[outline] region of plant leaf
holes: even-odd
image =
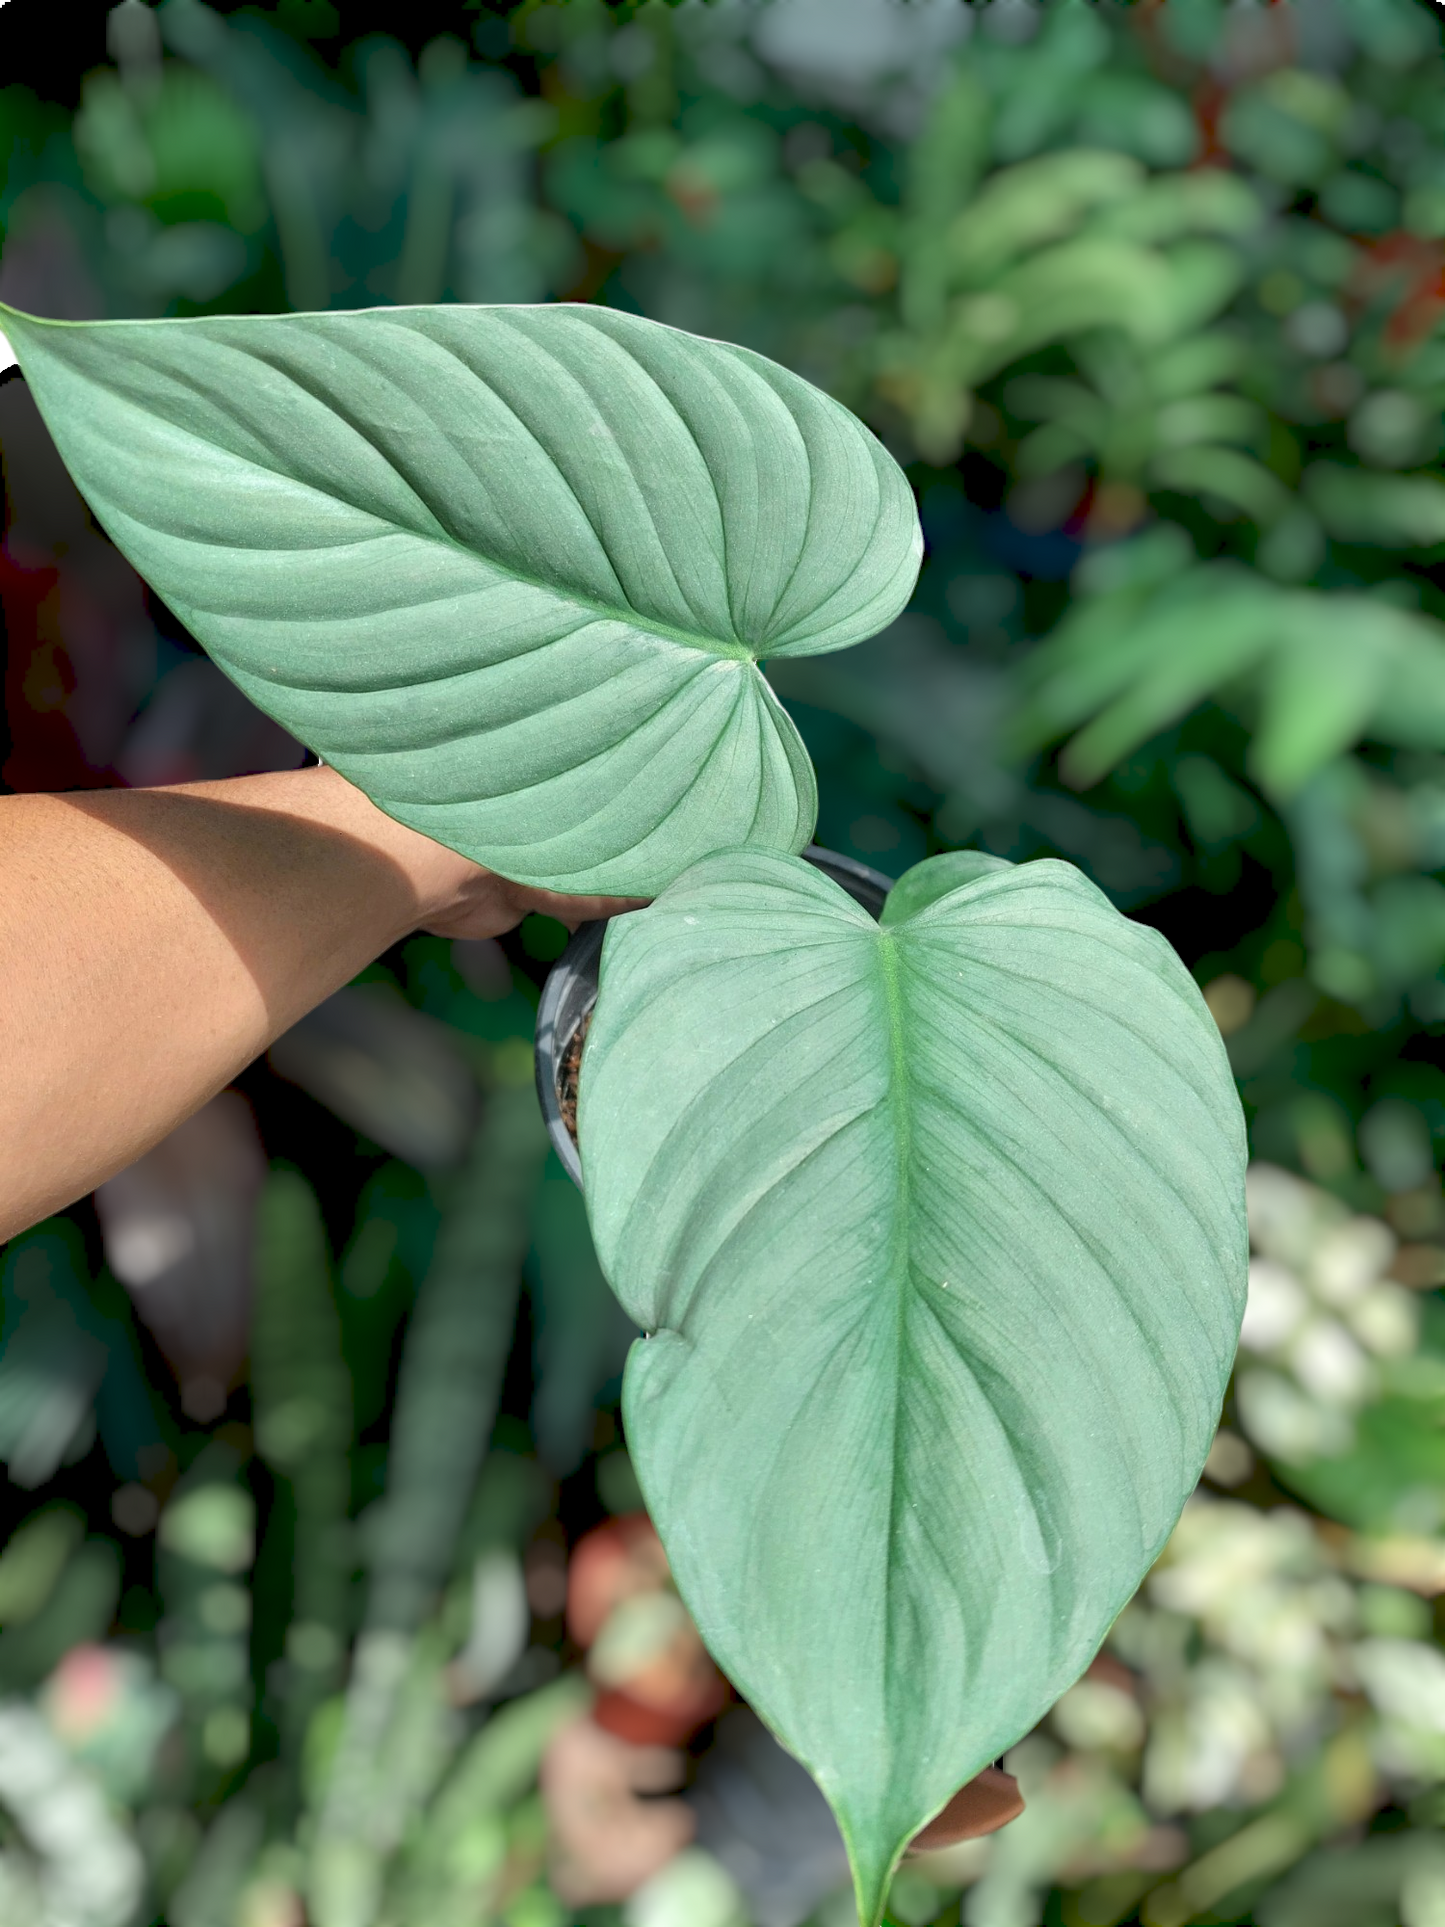
[[[1432,548],[1445,541],[1445,483],[1432,474],[1377,474],[1364,469],[1322,462],[1305,471],[1302,492],[1331,535],[1342,540],[1391,548]]]
[[[1445,739],[1445,631],[1431,616],[1372,595],[1290,589],[1227,564],[1189,568],[1157,594],[1144,587],[1110,588],[1077,604],[1022,668],[1008,736],[1022,754],[1083,723],[1060,757],[1061,773],[1081,787],[1099,780],[1140,744],[1231,683],[1248,678],[1262,701],[1249,761],[1253,775],[1277,799],[1292,794],[1328,761],[1364,735],[1404,747],[1438,747]]]
[[[947,238],[946,259],[958,286],[981,286],[1025,253],[1070,234],[1092,210],[1138,194],[1145,174],[1136,159],[1111,150],[1075,149],[1039,155],[993,174],[960,214]]]
[[[1072,740],[1061,757],[1061,769],[1069,781],[1083,787],[1100,780],[1130,752],[1232,678],[1254,668],[1269,649],[1282,620],[1278,598],[1249,579],[1236,583],[1222,575],[1213,582],[1202,569],[1188,579],[1199,592],[1192,606],[1178,593],[1167,593],[1150,603],[1133,627],[1113,639],[1111,662],[1117,693]],[[1083,661],[1073,681],[1076,689],[1091,668]],[[1118,672],[1137,663],[1132,680],[1123,681]],[[1107,612],[1101,607],[1084,611],[1096,622]],[[1100,683],[1105,665],[1101,660],[1095,675]]]
[[[1170,240],[1181,234],[1200,232],[1237,235],[1259,227],[1265,215],[1257,192],[1247,181],[1218,167],[1202,167],[1190,172],[1153,176],[1136,187],[1133,192],[1102,207],[1089,221],[1090,231],[1148,244]]]
[[[875,633],[906,604],[922,544],[906,478],[868,431],[831,398],[757,354],[598,307],[444,307],[95,324],[51,323],[3,310],[3,324],[65,461],[111,537],[248,695],[394,816],[514,879],[567,891],[650,895],[704,851],[733,844],[797,851],[809,840],[817,807],[813,774],[799,737],[759,673],[758,658],[838,649]]]
[[[1167,309],[1171,291],[1168,265],[1161,254],[1108,238],[1066,240],[1026,258],[1003,273],[988,290],[956,301],[945,344],[948,368],[958,382],[976,385],[1045,344],[1099,328],[1118,327],[1143,339],[1158,333],[1157,320]]]
[[[1208,493],[1266,527],[1287,512],[1292,499],[1289,491],[1267,467],[1248,456],[1224,447],[1194,446],[1160,450],[1150,458],[1150,479],[1153,486],[1191,495],[1201,492]]]
[[[646,910],[610,925],[580,1091],[580,1143],[589,1212],[604,1272],[640,1327],[623,1384],[628,1445],[682,1592],[719,1664],[828,1794],[850,1848],[864,1927],[876,1924],[898,1854],[962,1783],[1026,1731],[1077,1677],[1166,1539],[1211,1443],[1242,1313],[1246,1265],[1243,1121],[1219,1036],[1192,981],[1159,935],[1125,921],[1070,865],[1045,860],[986,874],[881,927],[804,862],[743,851],[705,858]],[[916,901],[928,899],[927,862],[910,875]]]
[[[886,898],[881,921],[892,926],[919,913],[939,898],[986,875],[1014,868],[1008,860],[977,850],[959,850],[938,855],[913,866],[895,883]]]
[[[1269,796],[1281,798],[1294,794],[1318,770],[1365,735],[1394,655],[1397,633],[1408,624],[1408,615],[1363,597],[1298,595],[1280,599],[1279,643],[1262,663],[1260,715],[1247,760],[1252,774]]]

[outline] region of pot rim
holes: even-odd
[[[534,1059],[538,1100],[551,1143],[569,1178],[582,1189],[582,1173],[578,1148],[563,1120],[557,1084],[562,1061],[579,1024],[595,1004],[602,950],[608,918],[581,924],[548,974],[541,993],[535,1026]],[[811,844],[800,854],[841,886],[877,919],[895,879],[855,859]]]

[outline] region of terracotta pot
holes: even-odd
[[[568,1633],[584,1650],[594,1642],[612,1611],[624,1599],[665,1586],[670,1573],[660,1540],[645,1512],[611,1520],[585,1535],[573,1551],[568,1566],[566,1620]]]
[[[668,1706],[647,1705],[619,1688],[600,1693],[591,1716],[599,1728],[634,1745],[680,1747],[721,1712],[729,1694],[725,1682],[716,1674],[708,1694]]]

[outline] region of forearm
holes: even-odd
[[[77,1197],[145,1151],[228,1082],[283,1030],[405,933],[445,911],[471,878],[500,882],[385,817],[331,770],[309,769],[170,789],[0,798],[0,1240]]]

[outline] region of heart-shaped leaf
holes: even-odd
[[[0,309],[0,318],[66,463],[110,536],[247,694],[395,817],[517,880],[580,893],[652,894],[702,853],[733,844],[796,852],[808,842],[817,809],[813,775],[802,742],[758,669],[759,658],[835,650],[874,634],[905,605],[922,548],[910,490],[898,466],[854,416],[803,380],[754,353],[598,307],[443,307],[89,324],[50,323]]]
[[[611,924],[581,1078],[580,1142],[588,1208],[604,1272],[646,1337],[632,1347],[623,1393],[629,1447],[682,1592],[718,1662],[831,1799],[850,1849],[864,1925],[877,1922],[897,1855],[961,1784],[1025,1732],[1078,1676],[1167,1538],[1211,1443],[1242,1314],[1247,1257],[1243,1121],[1219,1035],[1193,983],[1160,935],[1126,921],[1073,867],[1052,860],[988,871],[935,897],[929,862],[897,886],[903,914],[877,925],[832,882],[793,858],[738,851],[704,859],[647,909]]]

